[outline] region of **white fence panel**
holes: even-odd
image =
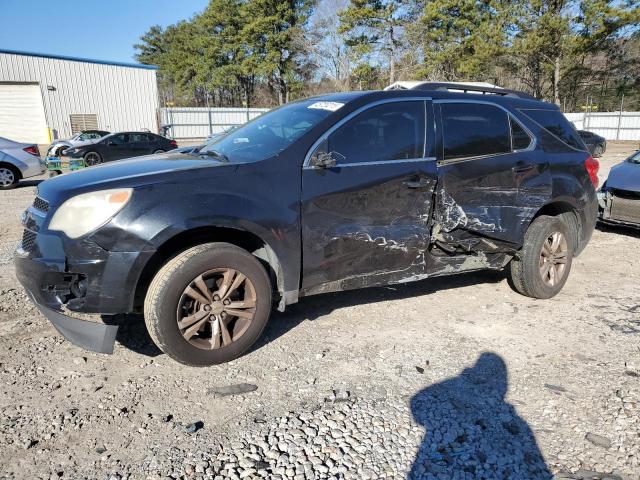
[[[566,118],[573,122],[577,129],[587,130],[602,136],[608,140],[640,140],[640,112],[612,112],[580,113],[565,113]]]
[[[243,124],[269,110],[265,108],[199,108],[195,107],[185,108],[160,108],[160,125],[172,125],[168,133],[173,139],[205,139],[209,134],[219,132],[230,126]],[[588,130],[602,136],[608,140],[640,140],[640,112],[607,112],[589,113],[580,112],[576,113],[564,113],[568,120],[573,122],[578,129]]]
[[[168,135],[175,139],[201,139],[205,138],[210,134],[219,132],[230,126],[241,125],[269,110],[264,108],[200,108],[196,107],[182,108],[160,108],[160,125],[172,125],[168,131]]]

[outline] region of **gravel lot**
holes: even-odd
[[[640,479],[640,294],[640,233],[621,229],[598,229],[586,251],[575,262],[567,285],[556,298],[545,301],[529,299],[512,292],[502,273],[468,274],[405,285],[309,297],[273,318],[262,341],[247,355],[229,364],[203,369],[184,367],[161,355],[148,338],[139,318],[124,318],[115,351],[110,357],[86,352],[66,342],[27,300],[15,279],[11,254],[21,235],[19,213],[33,201],[35,181],[0,196],[0,478],[264,478],[591,479]],[[633,144],[612,144],[602,160],[601,176],[631,152]]]

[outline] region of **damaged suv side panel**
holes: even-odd
[[[551,197],[551,178],[547,159],[535,153],[535,141],[533,135],[509,112],[490,102],[470,100],[443,100],[436,102],[436,120],[438,124],[438,186],[437,190],[433,240],[444,249],[453,252],[513,252],[520,246],[525,231],[535,214]]]
[[[353,112],[325,133],[312,148],[303,170],[302,198],[301,203],[303,258],[302,287],[304,294],[316,293],[382,284],[427,274],[426,256],[430,241],[430,218],[437,173],[435,158],[430,157],[426,145],[433,145],[431,102],[426,98],[408,98],[373,103]],[[336,163],[328,168],[313,164],[320,150],[335,155]]]

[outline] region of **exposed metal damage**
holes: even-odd
[[[327,268],[331,269],[336,279],[319,283],[303,290],[303,295],[332,292],[395,283],[405,283],[434,276],[479,270],[503,268],[518,251],[517,244],[489,236],[508,229],[502,216],[507,209],[511,213],[509,221],[528,224],[536,211],[535,207],[520,208],[516,203],[517,190],[508,192],[502,189],[496,193],[503,197],[510,196],[515,205],[498,207],[486,206],[471,208],[469,213],[442,187],[436,189],[436,180],[430,184],[431,193],[411,211],[389,219],[389,224],[382,225],[343,224],[335,230],[332,237],[321,242],[326,245],[322,253]],[[367,210],[366,198],[360,197],[359,209]],[[330,263],[330,259],[341,259],[339,264]],[[379,204],[381,197],[375,197],[374,203]]]

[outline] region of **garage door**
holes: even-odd
[[[41,144],[48,143],[48,135],[40,86],[36,84],[0,84],[0,136],[11,139],[16,141]]]

